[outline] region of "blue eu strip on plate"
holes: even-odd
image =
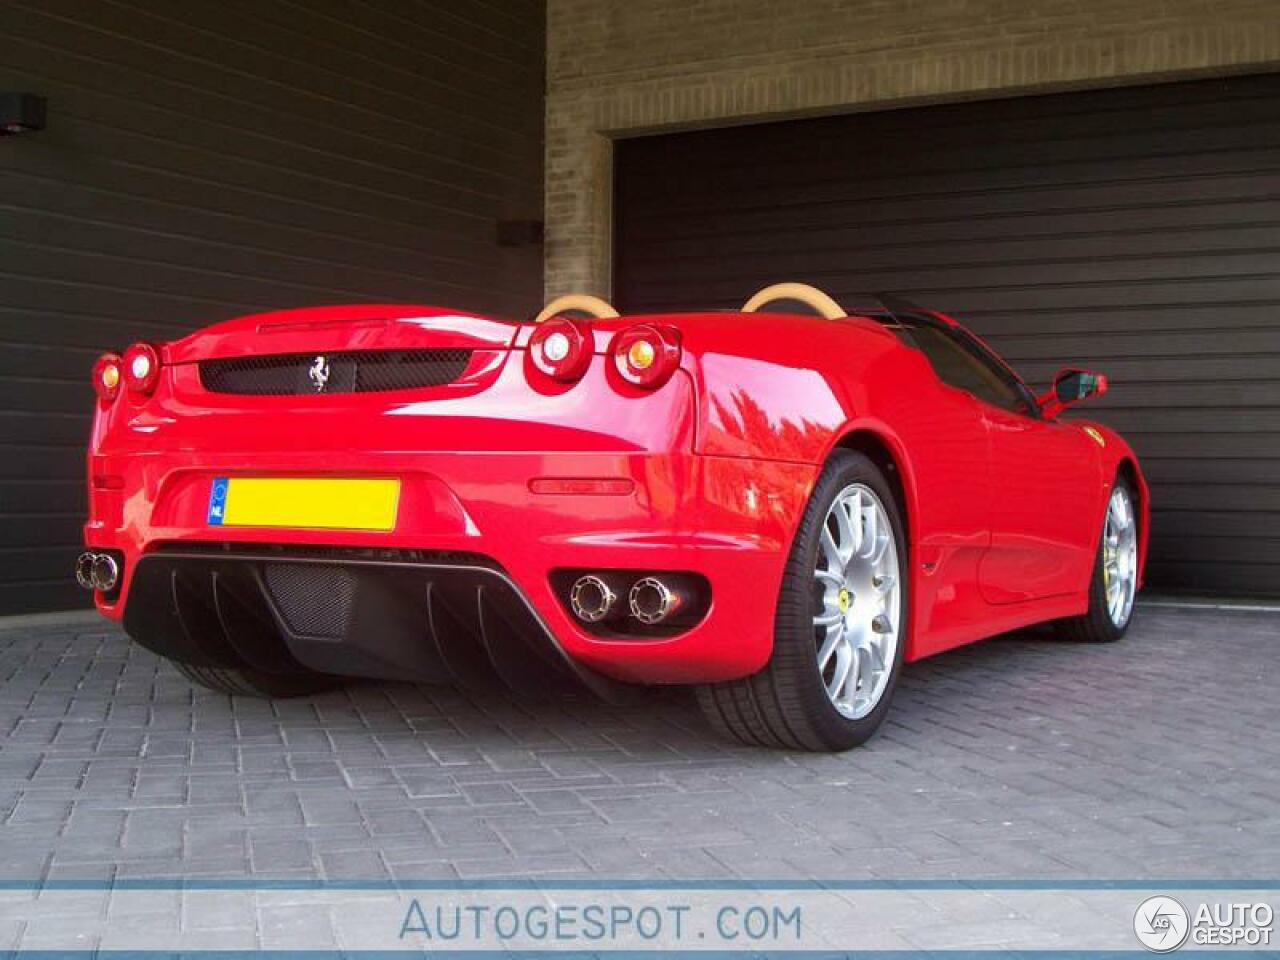
[[[207,521],[210,525],[222,525],[224,519],[229,481],[224,477],[214,478],[211,488],[208,510]]]

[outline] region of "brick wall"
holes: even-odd
[[[1276,0],[769,0],[550,0],[548,8],[548,80],[545,185],[547,231],[546,284],[548,295],[574,290],[609,293],[612,139],[638,133],[925,102],[1119,84],[1257,70],[1280,65],[1280,6]]]

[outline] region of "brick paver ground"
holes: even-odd
[[[1275,877],[1280,866],[1280,614],[1146,608],[1124,643],[1089,647],[1031,635],[997,639],[907,667],[888,726],[870,745],[839,756],[795,754],[729,746],[709,733],[685,693],[666,690],[624,709],[587,702],[543,704],[464,696],[447,689],[365,683],[312,699],[275,702],[228,698],[194,688],[166,664],[106,626],[65,625],[0,630],[0,879],[205,876],[339,879],[570,876],[613,878],[817,878]]]

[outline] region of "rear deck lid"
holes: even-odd
[[[296,309],[249,315],[209,326],[166,346],[165,362],[171,365],[240,358],[359,352],[434,350],[471,350],[504,351],[510,347],[520,324],[487,316],[422,305],[390,304],[364,304]]]

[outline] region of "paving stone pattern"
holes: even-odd
[[[870,745],[840,756],[796,754],[732,746],[710,734],[685,691],[659,690],[624,708],[581,700],[537,703],[409,685],[361,683],[315,698],[272,702],[223,696],[194,688],[168,665],[108,626],[66,625],[0,630],[0,878],[11,880],[198,877],[362,879],[593,877],[608,879],[1155,878],[1267,878],[1280,873],[1280,615],[1148,607],[1120,645],[1086,647],[1034,633],[999,638],[907,667],[888,724]]]

